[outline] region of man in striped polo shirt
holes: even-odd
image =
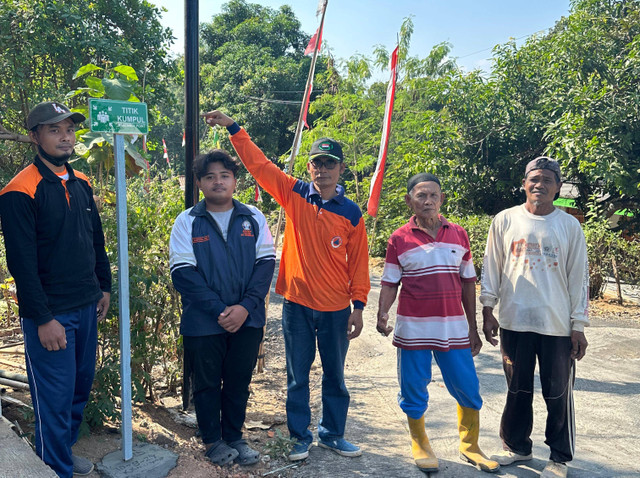
[[[433,356],[441,370],[446,387],[458,403],[458,417],[460,440],[460,457],[483,471],[494,472],[499,469],[499,463],[488,459],[478,447],[479,413],[482,403],[479,391],[479,384],[473,360],[482,346],[476,325],[475,274],[467,233],[463,228],[446,220],[439,212],[444,199],[439,179],[431,173],[419,173],[409,179],[405,201],[414,214],[408,223],[396,230],[389,238],[379,302],[377,330],[387,337],[393,329],[388,324],[388,313],[402,283],[399,300],[393,343],[398,349],[398,369],[400,388],[399,405],[407,415],[411,435],[412,451],[416,464],[424,472],[438,471],[438,461],[426,436],[424,415],[428,405],[427,385],[431,382],[431,364]]]

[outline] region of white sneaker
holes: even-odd
[[[556,462],[549,460],[542,473],[540,478],[566,478],[568,471],[568,466],[564,463]]]
[[[532,460],[532,453],[526,455],[522,455],[514,452],[510,450],[504,450],[496,454],[491,455],[490,459],[498,462],[501,466],[505,466],[510,465],[516,462]]]

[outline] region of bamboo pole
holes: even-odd
[[[301,137],[304,124],[303,117],[305,109],[306,98],[310,96],[310,89],[312,88],[315,69],[320,43],[320,39],[321,33],[317,38],[306,84],[293,143],[291,153],[286,171],[292,173]],[[265,301],[265,325],[263,329],[263,339],[260,344],[259,349],[257,365],[257,372],[261,374],[264,370],[265,361],[264,338],[266,334],[266,324],[270,299],[270,290]],[[274,239],[274,248],[277,252],[284,213],[282,206],[279,209],[278,219]],[[323,4],[320,24],[318,32],[322,32],[328,0],[325,0]]]
[[[374,240],[374,233],[377,225],[378,219],[378,215],[376,214],[374,221],[374,222],[369,233],[369,240],[368,253],[370,257],[371,255],[371,250]]]
[[[0,358],[0,364],[6,365],[26,371],[26,366],[22,364]]]
[[[25,343],[22,341],[18,342],[17,342],[9,344],[5,344],[0,346],[0,349],[4,349],[14,347],[21,345],[22,345]]]
[[[623,299],[620,280],[616,261],[615,257],[612,257],[612,261],[611,259],[613,269],[614,277],[616,283],[617,289],[618,303],[623,306]]]

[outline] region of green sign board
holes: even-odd
[[[148,115],[146,103],[111,100],[93,99],[89,99],[89,110],[90,130],[93,132],[100,132],[124,134],[148,134]]]

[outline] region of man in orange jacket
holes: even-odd
[[[344,456],[352,457],[361,455],[360,448],[343,439],[350,398],[344,380],[344,364],[350,340],[359,336],[363,326],[362,312],[370,289],[366,232],[360,208],[344,196],[344,188],[337,183],[345,168],[341,146],[331,138],[323,138],[313,143],[307,166],[312,182],[306,182],[287,175],[268,159],[233,119],[218,111],[204,114],[208,126],[222,125],[228,129],[234,147],[244,165],[257,181],[286,211],[286,220],[284,241],[276,289],[284,298],[282,325],[285,340],[288,392],[286,407],[289,432],[296,443],[288,458],[293,461],[307,459],[313,436],[309,428],[311,416],[309,404],[309,372],[315,357],[317,340],[323,368],[322,394],[323,414],[318,425],[318,445]]]

